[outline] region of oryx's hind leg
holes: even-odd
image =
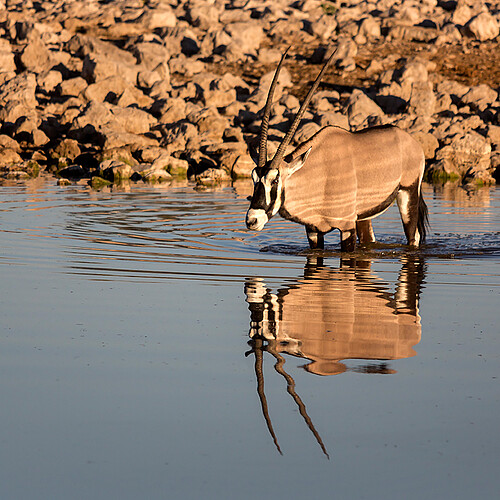
[[[352,228],[354,229],[341,231],[341,252],[353,252],[356,247],[356,228]]]
[[[359,243],[362,244],[371,243],[376,241],[371,222],[371,219],[367,219],[363,220],[358,220],[356,223],[356,230]]]
[[[397,194],[397,202],[401,217],[408,245],[417,247],[420,245],[422,237],[419,230],[419,214],[420,192],[420,183],[418,182],[408,187],[401,187]]]
[[[306,232],[309,244],[311,249],[324,249],[324,233],[314,230],[310,228],[306,227]]]

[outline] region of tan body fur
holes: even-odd
[[[289,164],[310,150],[309,154],[302,167],[284,180],[282,202],[279,213],[284,218],[305,225],[309,234],[324,234],[336,228],[352,236],[357,224],[360,240],[374,240],[369,220],[383,212],[394,200],[401,190],[405,190],[414,204],[420,196],[420,185],[424,170],[425,160],[421,146],[407,133],[395,127],[379,127],[353,133],[337,127],[325,127],[284,159]],[[400,208],[403,221],[411,219],[411,204]],[[411,244],[417,243],[414,236],[407,241]],[[365,226],[359,223],[365,219]]]

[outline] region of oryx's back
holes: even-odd
[[[384,209],[393,201],[400,186],[407,187],[423,175],[424,159],[421,147],[410,135],[394,127],[377,127],[354,133],[335,127],[325,127],[312,138],[299,146],[290,156],[296,157],[311,148],[311,152],[303,167],[286,180],[284,210],[290,218],[325,232],[334,226],[342,230],[352,225],[353,220],[372,217]]]

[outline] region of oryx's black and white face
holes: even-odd
[[[256,167],[252,172],[252,179],[254,183],[254,189],[249,209],[246,216],[246,225],[248,229],[259,231],[263,229],[264,225],[280,210],[283,199],[284,184],[287,177],[291,175],[303,166],[312,148],[310,148],[304,153],[303,153],[288,163],[282,159],[278,169],[268,165],[261,167]]]
[[[254,182],[254,189],[249,210],[246,216],[246,224],[248,229],[260,231],[268,221],[272,217],[279,211],[282,203],[284,186],[286,179],[302,166],[311,149],[289,162],[284,160],[287,147],[291,142],[307,107],[327,67],[331,62],[336,51],[331,54],[309,91],[283,140],[279,146],[272,160],[268,162],[267,145],[269,122],[274,91],[278,82],[278,76],[288,50],[283,55],[273,77],[266,102],[261,128],[259,143],[259,152],[257,166],[252,172],[252,178]]]
[[[268,221],[272,217],[279,211],[281,204],[281,198],[283,187],[283,180],[280,170],[276,168],[256,167],[252,172],[252,179],[254,183],[254,189],[249,209],[246,216],[246,225],[248,229],[260,231]]]

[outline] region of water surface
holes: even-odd
[[[407,251],[397,210],[393,207],[373,224],[379,243],[341,259],[337,234],[328,235],[326,252],[309,252],[302,227],[274,218],[262,233],[247,233],[243,221],[251,186],[246,182],[201,191],[188,183],[165,186],[126,186],[96,192],[83,185],[58,187],[52,178],[0,186],[0,397],[0,494],[2,499],[269,498],[399,498],[496,498],[499,488],[500,347],[497,317],[500,292],[500,191],[493,187],[469,192],[449,185],[424,188],[433,229],[422,251]]]

